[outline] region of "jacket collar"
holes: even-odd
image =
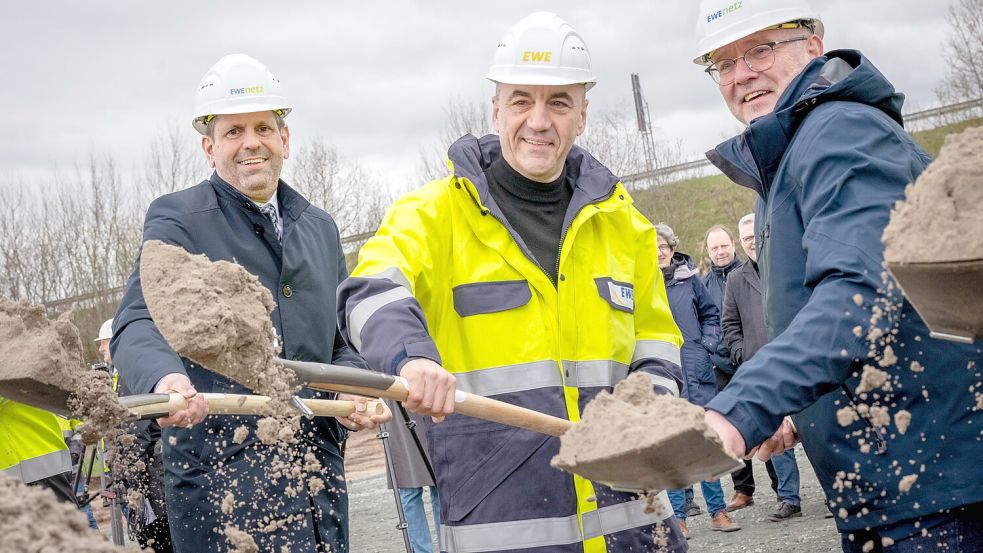
[[[666,284],[669,285],[677,283],[698,275],[698,272],[690,256],[680,252],[674,253],[669,267],[664,270],[664,277],[667,272],[670,276],[666,279]]]
[[[281,178],[278,182],[277,191],[277,200],[280,206],[281,215],[294,221],[298,219],[303,212],[310,205],[309,201],[288,185]],[[251,211],[260,212],[255,204],[247,197],[233,187],[218,175],[216,171],[208,178],[217,196]]]
[[[755,263],[749,259],[738,269],[738,270],[745,275],[745,279],[752,288],[760,293],[760,276],[758,271],[755,267]]]
[[[766,198],[781,161],[793,137],[804,119],[817,106],[830,101],[850,101],[866,104],[881,110],[898,123],[903,124],[901,113],[904,95],[895,91],[893,85],[857,50],[837,50],[812,60],[789,85],[780,97],[773,112],[753,120],[743,133],[721,144],[706,154],[709,160],[734,182],[756,191],[762,198]]]
[[[712,260],[711,263],[710,270],[718,276],[722,278],[727,276],[730,272],[740,267],[742,264],[741,260],[735,255],[735,256],[731,263],[723,267],[719,267],[712,264]]]

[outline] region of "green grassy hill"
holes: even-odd
[[[755,193],[733,183],[723,175],[712,176],[690,179],[644,190],[636,190],[632,195],[639,210],[654,223],[665,222],[673,228],[680,240],[679,251],[689,254],[698,262],[706,258],[701,249],[705,230],[717,223],[727,225],[735,234],[737,221],[745,214],[754,210]],[[961,131],[970,126],[983,125],[983,119],[973,119],[913,134],[914,138],[932,157],[937,156],[947,134]]]

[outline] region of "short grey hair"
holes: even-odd
[[[678,245],[679,241],[672,228],[664,223],[658,223],[655,227],[658,237],[664,238],[669,246],[675,250]]]
[[[755,213],[752,212],[745,215],[739,220],[738,227],[743,226],[747,224],[753,224],[755,220]]]

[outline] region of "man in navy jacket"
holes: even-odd
[[[701,7],[699,56],[733,114],[748,126],[742,134],[718,146],[707,155],[731,179],[758,192],[757,250],[769,343],[744,363],[728,386],[707,405],[707,421],[736,454],[757,448],[762,459],[795,443],[794,427],[782,419],[790,413],[834,513],[844,551],[979,550],[983,545],[983,473],[977,465],[983,456],[983,422],[974,393],[980,382],[981,346],[956,344],[931,338],[926,326],[884,271],[881,235],[894,202],[903,198],[905,186],[919,175],[930,160],[901,126],[902,97],[876,68],[858,51],[840,50],[823,55],[823,25],[804,1],[746,0],[720,16],[708,1]]]
[[[365,367],[363,361],[341,341],[335,319],[336,285],[348,275],[335,221],[279,179],[283,161],[289,154],[289,131],[283,119],[290,110],[277,79],[258,61],[242,54],[223,57],[205,76],[198,90],[194,126],[202,135],[202,146],[214,173],[199,185],[155,199],[147,211],[143,240],[161,240],[214,260],[236,261],[257,277],[272,293],[277,305],[271,316],[285,358]],[[323,471],[292,479],[269,477],[265,468],[277,452],[256,439],[256,417],[207,417],[207,405],[197,392],[252,393],[241,385],[181,357],[168,346],[150,316],[143,297],[138,264],[130,278],[116,316],[112,344],[113,358],[133,393],[177,392],[189,399],[189,407],[160,420],[163,432],[166,503],[175,552],[225,551],[229,545],[219,531],[228,523],[252,535],[261,551],[348,551],[347,510],[342,445],[348,431],[375,426],[372,418],[357,414],[348,419],[318,418],[301,422],[297,455],[314,454]],[[232,439],[240,425],[252,430],[244,441]],[[219,506],[230,491],[236,501],[231,510]],[[304,390],[301,397],[318,397],[314,391]]]

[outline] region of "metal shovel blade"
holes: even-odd
[[[67,418],[70,414],[68,403],[70,395],[69,391],[29,378],[16,378],[12,379],[0,380],[0,396],[27,405],[48,411]]]
[[[980,292],[983,287],[983,260],[960,262],[938,263],[886,263],[887,268],[917,312],[926,323],[933,337],[965,343],[970,343],[983,334],[983,296]]]

